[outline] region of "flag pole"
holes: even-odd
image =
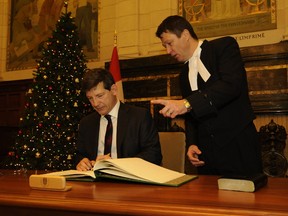
[[[118,46],[117,45],[117,31],[115,29],[114,34],[114,47]]]
[[[119,58],[117,48],[117,33],[115,29],[114,34],[114,48],[113,48],[111,60],[109,69],[112,74],[114,79],[117,86],[118,92],[118,99],[123,102],[124,102],[124,94],[123,90],[121,74],[120,69]]]

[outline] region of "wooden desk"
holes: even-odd
[[[72,185],[72,190],[67,192],[59,192],[35,190],[30,189],[29,184],[29,174],[15,174],[11,171],[3,171],[2,169],[0,179],[0,215],[23,215],[58,216],[62,215],[66,216],[95,215],[144,215],[148,216],[161,215],[169,216],[192,215],[211,215],[215,216],[224,215],[265,215],[269,216],[276,215],[288,215],[288,178],[270,178],[267,186],[254,193],[223,191],[217,189],[217,176],[199,176],[199,178],[179,187],[169,187],[129,183],[103,182],[68,182],[68,185]]]

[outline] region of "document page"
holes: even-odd
[[[129,158],[109,159],[105,159],[107,160],[97,162],[94,167],[94,170],[99,170],[99,171],[111,174],[115,173],[115,175],[120,176],[127,177],[127,174],[130,174],[129,177],[132,178],[136,176],[141,179],[153,182],[161,183],[165,183],[172,180],[185,176],[185,174],[170,170],[165,168],[146,161],[140,158]],[[112,165],[118,169],[118,171],[114,173],[114,168],[110,167]],[[123,173],[123,175],[120,174]]]

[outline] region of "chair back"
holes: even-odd
[[[184,173],[185,167],[185,156],[186,158],[185,152],[186,150],[185,145],[186,147],[185,138],[185,133],[181,132],[159,132],[160,143],[163,157],[162,164],[163,167],[176,171],[183,173]]]

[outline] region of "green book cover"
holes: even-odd
[[[88,181],[94,181],[106,179],[111,179],[124,181],[137,182],[141,183],[162,185],[173,186],[179,186],[198,177],[194,175],[187,175],[183,173],[177,172],[154,164],[139,158],[134,157],[135,158],[104,159],[106,160],[97,161],[92,169],[94,170],[86,171],[69,170],[45,174],[46,175],[58,175],[65,176],[67,180]]]

